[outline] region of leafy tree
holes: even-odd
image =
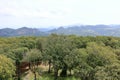
[[[15,68],[14,63],[11,59],[6,57],[7,56],[1,55],[0,56],[0,80],[13,80],[13,75],[15,75]]]
[[[21,37],[17,40],[21,40],[18,42],[20,42],[19,46],[22,47],[27,47],[28,49],[32,49],[36,47],[36,38],[34,37]]]
[[[94,69],[92,67],[88,65],[87,60],[88,54],[86,49],[84,48],[82,49],[78,49],[77,52],[79,55],[79,61],[78,66],[76,66],[75,70],[74,68],[75,75],[80,76],[81,80],[88,80],[90,76],[90,72]]]
[[[77,55],[73,53],[72,55],[71,51],[76,48],[76,46],[73,41],[73,38],[69,36],[68,38],[68,36],[60,35],[52,34],[52,35],[48,37],[46,49],[47,59],[48,57],[49,62],[51,62],[53,66],[54,70],[55,78],[57,78],[58,72],[59,69],[63,69],[62,70],[60,74],[62,76],[67,76],[67,75],[68,66],[70,70],[71,67],[71,69],[73,68],[72,65],[74,62],[73,62],[70,64],[68,64],[72,61],[70,61],[70,57],[72,60],[73,58],[69,56],[75,55]],[[71,65],[70,68],[69,66],[70,65]]]
[[[27,51],[28,51],[28,48],[26,47],[20,47],[22,48],[17,48],[12,50],[12,52],[15,56],[15,58],[19,60],[19,61],[23,59],[23,56],[25,56]]]
[[[15,60],[16,63],[16,72],[18,77],[18,80],[20,80],[20,75],[22,74],[20,73],[20,65],[24,55],[25,56],[27,51],[28,51],[28,48],[25,47],[17,48],[17,49],[12,49],[12,51],[11,51],[12,53],[10,54],[10,52],[9,52],[9,55],[6,55],[13,59],[13,60]],[[11,55],[11,56],[10,56]],[[14,56],[14,57],[13,56]]]
[[[114,49],[114,52],[117,56],[118,60],[120,60],[120,50],[118,49]]]
[[[92,42],[88,44],[87,50],[88,54],[87,63],[94,68],[97,66],[102,66],[113,63],[115,60],[116,62],[116,58],[117,59],[115,54],[114,54],[112,49],[111,48],[100,45],[95,44],[97,43]]]
[[[97,43],[91,42],[93,43],[89,43],[87,49],[88,56],[87,59],[87,64],[93,68],[93,70],[91,70],[90,74],[92,75],[88,77],[92,80],[94,79],[95,71],[94,69],[98,66],[102,66],[100,67],[107,65],[114,64],[112,63],[117,62],[117,60],[116,56],[113,52],[111,48],[100,45],[95,44]]]
[[[79,53],[79,49],[73,49],[69,54],[64,57],[64,61],[66,65],[67,65],[70,72],[70,76],[71,74],[71,69],[72,71],[75,67],[76,69],[76,65],[77,67],[81,62],[81,55]]]
[[[104,67],[105,66],[101,67],[97,67],[96,69],[96,72],[94,78],[96,80],[120,80],[120,64],[118,63],[113,63],[115,64],[107,65]]]
[[[107,41],[107,45],[113,48],[118,49],[120,46],[119,41],[116,39],[112,37],[110,37],[108,43]]]
[[[34,74],[34,79],[36,80],[36,75],[37,67],[37,63],[41,61],[42,59],[42,55],[41,51],[40,51],[36,49],[32,49],[28,52],[27,53],[25,57],[24,57],[23,61],[26,61],[30,63],[30,68],[31,70]]]

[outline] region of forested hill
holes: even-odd
[[[120,36],[120,25],[114,25],[116,26],[112,25],[83,25],[79,26],[70,26],[66,28],[62,27],[57,28],[59,29],[54,29],[50,31],[50,33],[65,34],[72,34],[84,36],[98,36],[96,35],[103,36]]]
[[[38,30],[39,29],[31,28],[23,27],[18,29],[14,29],[8,28],[0,29],[0,36],[4,37],[17,36],[43,36],[47,35],[47,34],[43,32]]]
[[[57,28],[52,29],[44,28],[45,29],[39,28],[41,29],[35,28],[30,28],[24,27],[17,29],[12,29],[8,28],[0,29],[0,36],[4,37],[15,36],[44,36],[48,35],[52,33],[60,34],[71,35],[71,34],[83,36],[116,36],[120,37],[120,25],[74,25],[70,26],[64,26]]]

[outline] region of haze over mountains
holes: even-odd
[[[6,28],[0,29],[0,36],[2,37],[6,37],[21,36],[45,36],[49,35],[53,33],[60,34],[70,35],[74,34],[72,35],[85,36],[115,36],[120,37],[120,25],[73,25],[69,26],[64,26],[57,28],[52,28],[54,29],[50,28],[30,28],[24,27],[16,29]]]

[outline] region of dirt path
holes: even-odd
[[[29,70],[27,73],[27,75],[22,79],[25,80],[33,80],[33,73]]]

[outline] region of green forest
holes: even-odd
[[[23,36],[19,37],[0,37],[0,80],[120,80],[120,37],[104,36],[82,36],[68,35],[64,35],[50,34],[52,35],[40,37],[31,36],[27,37]]]

